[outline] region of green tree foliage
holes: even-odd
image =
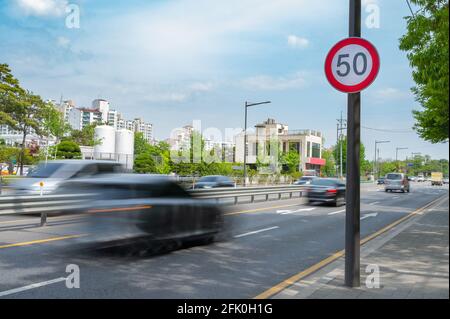
[[[435,143],[448,141],[449,135],[449,28],[448,0],[410,0],[421,9],[413,17],[407,17],[407,32],[400,40],[400,49],[408,52],[407,56],[413,69],[412,75],[416,85],[412,90],[416,99],[424,109],[412,111],[416,120],[415,129],[423,139]]]
[[[56,155],[57,159],[80,159],[81,157],[81,151],[79,145],[73,141],[68,140],[60,142],[57,146]]]
[[[78,144],[78,145],[87,146],[94,146],[100,143],[98,142],[100,141],[95,140],[94,136],[95,132],[96,123],[93,124],[85,126],[82,130],[73,130],[71,131],[69,136],[62,138],[64,140],[70,140]]]
[[[336,168],[335,166],[336,164],[334,159],[333,150],[329,149],[324,149],[322,152],[322,158],[326,161],[325,165],[321,167],[321,174],[326,177],[329,177],[336,176]]]
[[[346,174],[346,167],[347,145],[347,139],[345,136],[342,140],[337,143],[333,150],[333,156],[336,160],[337,164],[340,165],[340,146],[342,142],[342,168],[343,174]],[[360,146],[360,173],[363,177],[364,176],[369,173],[372,169],[371,166],[370,161],[366,160],[365,155],[365,147],[363,143],[361,143]]]
[[[19,82],[12,74],[10,69],[7,64],[0,64],[0,124],[6,124],[10,126],[14,126],[18,123],[12,118],[10,113],[19,102],[21,97],[25,94],[25,91],[20,87]]]
[[[135,155],[134,168],[135,172],[140,173],[148,173],[167,174],[172,171],[172,166],[170,160],[169,144],[161,142],[156,145],[152,145],[147,142],[144,138],[142,133],[136,133],[134,137],[134,143]]]

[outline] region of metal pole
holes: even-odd
[[[337,132],[336,147],[336,151],[338,155],[339,153],[339,149],[338,145],[339,141],[339,123],[337,123]],[[339,178],[340,178],[339,173],[338,166],[337,162],[338,164],[337,158],[336,160],[336,173],[338,177]]]
[[[245,116],[244,135],[244,175],[243,173],[244,177],[243,185],[244,187],[246,186],[247,170],[246,164],[247,160],[247,112],[248,104],[249,103],[245,102]]]
[[[346,216],[345,257],[345,284],[349,287],[360,287],[360,93],[348,93],[347,137],[347,167],[346,174],[347,178],[346,185]],[[361,0],[350,0],[349,21],[349,37],[361,37]]]
[[[342,112],[341,110],[340,127],[340,173],[341,179],[343,176],[343,145],[342,136],[343,124],[342,126],[343,120],[342,116]],[[348,148],[348,145],[347,146]]]
[[[376,172],[377,174],[376,170],[377,154],[376,155],[377,151],[377,141],[375,141],[374,157],[373,169],[374,181],[376,180]]]

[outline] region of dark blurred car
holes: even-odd
[[[122,164],[112,161],[88,160],[58,160],[54,161],[43,162],[30,170],[25,178],[19,178],[12,181],[10,186],[13,193],[27,195],[40,194],[41,188],[41,182],[43,183],[42,190],[44,194],[52,193],[58,188],[61,183],[70,179],[97,176],[103,174],[120,173],[123,169]]]
[[[378,177],[377,184],[378,185],[386,184],[385,183],[385,177],[380,177],[379,179]]]
[[[308,201],[311,202],[315,202],[330,203],[336,206],[345,205],[345,195],[346,187],[345,183],[337,179],[325,178],[317,178],[312,180],[309,186],[307,193]]]
[[[302,177],[293,183],[295,185],[307,185],[311,184],[311,181],[317,178],[316,176],[304,176]]]
[[[60,189],[60,193],[80,194],[80,203],[84,203],[84,207],[77,209],[75,213],[82,213],[89,219],[84,230],[96,237],[97,241],[107,242],[133,238],[145,238],[151,241],[171,240],[180,243],[190,242],[204,244],[211,242],[221,230],[223,225],[223,216],[222,211],[215,202],[195,199],[169,176],[156,176],[132,174],[115,174],[109,176],[105,175],[94,179],[80,179],[67,182]]]
[[[210,175],[212,176],[204,176],[202,177],[194,184],[194,188],[197,189],[218,188],[219,187],[232,187],[236,186],[233,180],[226,176],[214,175]]]

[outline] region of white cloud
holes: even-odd
[[[309,40],[305,38],[296,36],[294,35],[290,35],[287,37],[288,45],[294,48],[298,48],[303,49],[309,46]]]
[[[261,75],[247,78],[242,81],[242,84],[245,88],[253,90],[270,90],[279,91],[303,87],[306,83],[302,73],[299,72],[292,75],[280,77],[274,77],[266,75]]]
[[[27,15],[42,16],[59,16],[63,15],[68,4],[68,0],[16,0],[16,5],[21,9],[23,13]]]
[[[57,45],[60,47],[64,48],[68,48],[70,44],[70,40],[68,38],[61,36],[57,38]]]
[[[389,87],[385,88],[379,89],[373,92],[373,97],[374,97],[378,99],[386,100],[401,99],[406,98],[410,96],[409,92],[405,92],[396,88]]]

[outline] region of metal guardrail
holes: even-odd
[[[42,224],[45,224],[47,212],[48,213],[72,210],[87,207],[89,203],[89,199],[96,195],[94,194],[46,194],[42,195],[23,195],[19,196],[9,195],[4,195],[0,196],[0,215],[27,214],[41,214]],[[304,186],[289,185],[289,186],[251,187],[198,189],[194,190],[189,190],[190,194],[199,199],[215,199],[219,202],[222,199],[233,198],[235,204],[239,203],[239,198],[246,197],[250,199],[250,202],[254,202],[256,197],[262,197],[264,200],[275,199],[281,200],[285,194],[289,194],[287,198],[291,198],[296,194],[299,198],[305,190]]]

